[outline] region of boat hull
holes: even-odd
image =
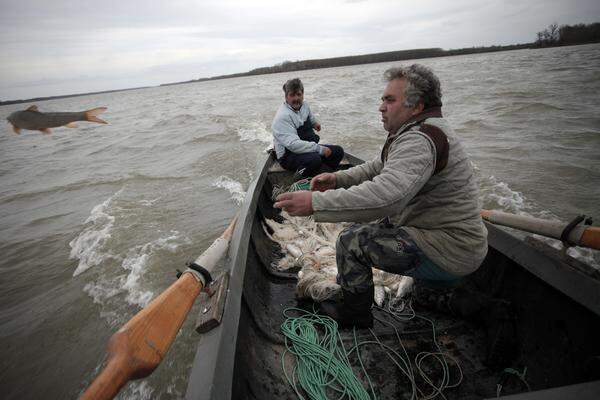
[[[286,346],[280,327],[284,319],[283,309],[296,306],[294,273],[279,273],[270,266],[277,252],[277,245],[263,232],[262,218],[277,218],[278,212],[272,207],[271,194],[273,185],[292,182],[292,175],[281,169],[272,157],[266,157],[248,191],[230,247],[230,284],[222,324],[201,336],[189,381],[186,399],[297,399],[296,395],[286,379],[281,365]],[[483,292],[509,301],[516,306],[518,345],[516,361],[508,366],[518,370],[527,367],[526,381],[532,390],[555,389],[585,397],[586,390],[594,396],[600,392],[600,341],[600,282],[537,245],[523,241],[488,223],[490,251],[480,269],[468,277],[468,284]],[[423,316],[435,321],[437,337],[443,349],[459,361],[465,379],[459,387],[444,391],[446,398],[461,399],[494,398],[499,380],[504,380],[503,393],[524,393],[515,398],[529,398],[524,383],[484,366],[486,332],[474,322],[459,319],[454,316],[422,310]],[[361,350],[361,358],[373,382],[378,399],[410,398],[413,390],[410,382],[376,345]],[[430,324],[422,322],[396,324],[407,353],[411,358],[421,351],[432,351],[432,333]],[[376,323],[374,331],[380,339],[390,346],[399,346],[394,328]],[[358,330],[358,340],[372,340],[371,332]],[[341,331],[345,344],[351,344],[351,331]],[[345,167],[357,164],[362,161],[349,155]],[[433,378],[442,380],[442,376],[433,371]]]

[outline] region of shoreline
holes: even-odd
[[[0,101],[0,106],[16,104],[84,96],[159,87],[179,85],[200,82],[258,75],[337,67],[385,62],[389,62],[443,57],[517,50],[572,46],[598,43],[591,42],[546,46],[541,47],[533,43],[498,46],[475,47],[445,50],[438,48],[415,49],[347,56],[319,59],[292,61],[286,61],[270,67],[260,67],[246,72],[202,78],[179,82],[165,83],[153,86],[147,86],[92,92],[71,94],[4,101]]]

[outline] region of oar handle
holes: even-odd
[[[81,400],[91,400],[112,399],[129,380],[147,377],[161,362],[168,350],[202,288],[202,283],[190,272],[183,274],[176,282],[154,300],[111,337],[108,346],[108,360],[104,369],[82,396]]]

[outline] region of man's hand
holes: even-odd
[[[323,146],[324,150],[324,154],[325,158],[327,158],[331,156],[332,152],[332,151],[329,147],[325,146]]]
[[[314,129],[318,132],[322,131],[321,130],[321,126],[320,123],[317,122],[314,126]]]
[[[313,178],[310,183],[310,191],[318,191],[323,192],[327,190],[334,189],[336,188],[336,175],[333,173],[321,173]]]
[[[292,216],[307,216],[313,214],[312,203],[312,193],[309,191],[298,191],[285,193],[278,196],[274,205],[274,207],[283,209]]]

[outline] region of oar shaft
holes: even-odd
[[[146,377],[158,366],[164,357],[202,288],[202,283],[196,279],[192,273],[184,273],[178,280],[154,300],[111,337],[108,346],[108,358],[106,367],[83,395],[81,400],[96,399],[112,399],[129,380]]]
[[[110,338],[107,351],[108,356],[105,368],[82,395],[81,400],[105,400],[112,399],[129,380],[147,377],[162,361],[193,304],[203,287],[202,278],[194,271],[188,270],[174,283],[137,314]],[[236,216],[225,231],[196,261],[210,272],[218,261],[226,252],[237,218]]]
[[[492,223],[517,229],[549,237],[560,240],[563,232],[568,224],[560,221],[552,221],[526,216],[512,214],[494,210],[482,210],[481,214],[482,218]],[[600,228],[592,226],[576,225],[570,232],[567,238],[568,242],[577,245],[596,249],[600,249]]]

